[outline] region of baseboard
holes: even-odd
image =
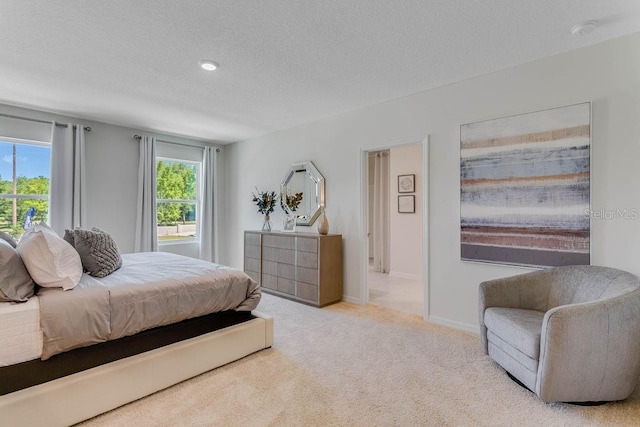
[[[436,316],[429,316],[427,320],[432,323],[440,325],[449,327],[460,330],[473,333],[479,335],[480,331],[479,330],[479,326],[450,320],[448,319],[440,318]]]
[[[342,300],[342,301],[350,303],[355,304],[361,305],[364,304],[359,298],[351,297],[343,295]]]
[[[395,271],[389,271],[389,276],[412,280],[420,281],[422,279],[421,275],[417,274],[403,272]]]
[[[429,316],[426,321],[443,326],[472,333],[479,335],[480,333],[479,326],[471,324],[464,323],[442,318],[435,316]],[[360,305],[365,304],[360,299],[343,295],[342,301]]]

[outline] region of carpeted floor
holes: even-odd
[[[275,317],[275,342],[273,348],[262,351],[85,422],[85,426],[348,426],[640,426],[640,389],[626,401],[591,407],[543,403],[531,393],[517,385],[481,352],[478,336],[427,323],[417,316],[369,305],[365,306],[342,303],[319,309],[265,295],[258,309]]]

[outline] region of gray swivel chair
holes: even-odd
[[[482,348],[486,354],[520,382],[546,402],[597,402],[623,400],[635,390],[640,374],[640,281],[630,273],[606,267],[590,266],[567,266],[547,269],[481,283],[479,289],[479,318]]]

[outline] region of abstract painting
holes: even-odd
[[[460,129],[461,158],[460,163],[461,191],[460,211],[461,223],[461,260],[539,267],[585,264],[590,264],[590,180],[591,104],[587,102],[558,108],[462,125]]]

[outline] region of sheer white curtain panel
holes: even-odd
[[[58,126],[54,121],[51,132],[51,168],[50,191],[49,220],[51,227],[59,234],[63,236],[65,229],[79,228],[85,226],[86,220],[86,191],[85,168],[85,128],[81,125],[67,124],[67,126]]]
[[[135,252],[150,252],[157,251],[158,247],[157,238],[157,222],[156,187],[156,140],[154,137],[142,136],[139,143],[140,147],[138,178],[138,193],[136,226],[135,243],[134,248]]]
[[[213,262],[217,262],[217,236],[215,207],[216,207],[215,187],[216,165],[216,147],[205,147],[203,154],[203,169],[201,203],[199,215],[200,223],[200,259]]]
[[[388,273],[390,268],[390,258],[389,239],[390,235],[389,216],[389,152],[378,152],[373,159],[374,163],[373,216],[373,264],[375,272]]]

